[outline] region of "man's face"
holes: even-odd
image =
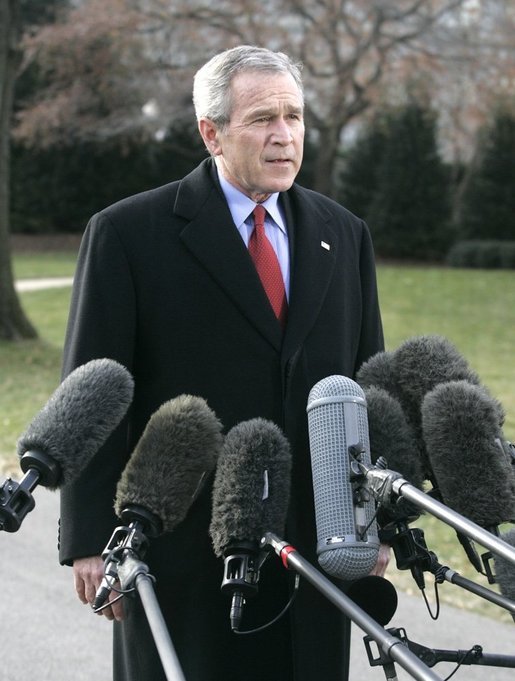
[[[286,190],[290,188],[301,166],[303,151],[304,128],[301,93],[291,74],[251,72],[243,72],[235,77],[232,83],[232,111],[230,123],[222,130],[206,119],[199,121],[200,131],[209,149],[216,159],[218,169],[229,182],[255,201],[263,201],[272,193]]]

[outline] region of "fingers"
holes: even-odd
[[[75,588],[78,596],[82,603],[86,604],[93,601],[96,591],[102,578],[103,570],[103,561],[99,555],[94,557],[88,557],[75,560],[73,564],[73,569]]]
[[[390,561],[391,551],[389,545],[384,544],[380,544],[378,559],[374,568],[370,573],[370,575],[379,576],[384,577],[387,568]]]
[[[112,607],[106,608],[104,615],[110,620],[114,619],[117,621],[121,621],[124,617],[124,611],[123,598],[114,603],[110,606]],[[119,594],[112,592],[109,600],[111,602],[118,597]]]
[[[104,575],[104,562],[100,556],[93,556],[75,560],[73,564],[73,570],[75,587],[79,600],[84,604],[93,604],[98,589]],[[123,605],[121,600],[109,606],[98,611],[98,615],[103,615],[109,620],[115,619],[119,621],[123,618]],[[112,591],[109,596],[109,602],[112,603],[119,595],[116,591]]]

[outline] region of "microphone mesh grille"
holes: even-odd
[[[316,514],[319,560],[321,567],[331,575],[350,580],[365,576],[371,571],[377,561],[378,551],[377,528],[373,520],[375,509],[373,501],[365,503],[360,524],[366,526],[372,522],[365,541],[356,536],[356,509],[353,502],[353,489],[350,481],[349,446],[361,442],[365,449],[364,461],[370,465],[370,453],[366,404],[364,393],[358,384],[345,376],[328,376],[314,386],[308,398],[308,420]]]

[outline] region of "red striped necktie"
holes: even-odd
[[[284,328],[287,316],[287,301],[284,283],[279,262],[274,249],[266,235],[264,226],[266,211],[262,205],[257,205],[253,212],[254,228],[249,240],[248,249],[266,293],[276,316]]]

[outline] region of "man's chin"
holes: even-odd
[[[281,177],[270,178],[266,185],[268,187],[267,192],[271,194],[273,193],[286,191],[291,188],[296,176],[297,175],[290,172]]]

